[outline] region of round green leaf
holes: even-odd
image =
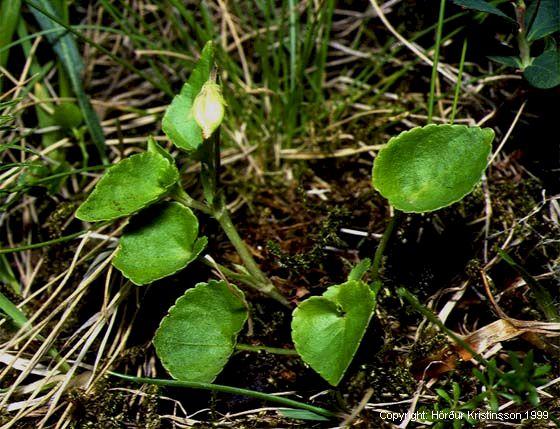
[[[126,228],[120,241],[118,250],[112,262],[124,275],[137,285],[143,285],[168,276],[184,268],[197,257],[206,245],[207,241],[206,237],[198,238],[198,220],[190,209],[177,202],[172,202],[152,206],[131,219],[130,223]]]
[[[375,297],[368,285],[361,281],[355,280],[350,280],[343,284],[330,287],[321,297],[312,297],[300,304],[293,314],[292,325],[292,338],[297,351],[305,362],[333,386],[338,385],[356,352],[369,323],[375,306]]]
[[[188,81],[183,86],[179,94],[175,96],[166,111],[162,121],[162,128],[173,144],[182,149],[188,151],[193,151],[199,147],[203,141],[202,132],[200,127],[196,122],[192,113],[192,106],[195,99],[204,84],[209,80],[214,60],[214,50],[212,42],[208,42],[202,51],[201,56],[194,69]]]
[[[537,88],[544,89],[548,89],[560,85],[560,51],[552,50],[548,50],[533,60],[533,62],[524,71],[524,76],[531,85]]]
[[[130,215],[155,202],[167,193],[172,186],[178,181],[179,175],[178,171],[174,164],[161,155],[151,152],[147,152],[131,156],[121,161],[110,168],[97,184],[93,191],[76,212],[76,217],[82,220],[92,222],[96,221],[111,220]]]
[[[201,283],[189,290],[170,308],[169,313],[162,321],[153,341],[157,354],[163,365],[172,377],[179,380],[210,383],[214,380],[228,360],[234,349],[237,337],[247,318],[247,306],[242,292],[235,286],[222,281],[211,281],[207,283]]]
[[[462,125],[431,125],[414,128],[390,139],[388,143],[378,154],[375,160],[373,170],[373,186],[398,210],[417,213],[433,211],[450,205],[460,200],[471,191],[480,180],[486,166],[495,132],[489,128],[469,127]]]

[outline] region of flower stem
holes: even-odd
[[[268,278],[260,269],[247,246],[238,233],[232,221],[227,208],[224,203],[221,203],[219,208],[214,211],[213,216],[219,223],[239,255],[248,271],[257,281],[254,286],[258,290],[276,300],[285,306],[290,307],[290,303],[278,290],[271,282]]]
[[[205,390],[221,392],[237,395],[241,395],[266,401],[273,402],[297,409],[302,409],[310,411],[316,414],[330,418],[336,417],[335,413],[325,409],[290,399],[284,397],[241,388],[209,383],[183,381],[177,380],[160,379],[137,377],[109,371],[110,375],[132,382],[162,386],[191,388]]]
[[[377,290],[379,287],[379,274],[381,266],[384,253],[395,228],[397,221],[400,216],[400,212],[396,211],[387,225],[377,248],[375,252],[371,270],[372,285],[372,289]]]
[[[177,186],[173,193],[172,197],[177,201],[190,208],[198,210],[208,215],[212,215],[212,210],[206,205],[194,199],[189,195],[179,186]]]
[[[416,296],[412,294],[404,287],[400,287],[397,291],[398,295],[405,300],[418,312],[430,322],[435,325],[451,338],[454,342],[471,354],[471,356],[481,364],[487,366],[489,362],[475,350],[473,348],[467,341],[445,326],[443,322],[430,310],[421,304]]]
[[[235,349],[242,351],[259,352],[263,351],[268,353],[282,355],[299,356],[298,352],[293,349],[289,349],[272,347],[264,346],[257,346],[245,344],[236,344]]]
[[[226,276],[243,283],[276,300],[285,306],[290,307],[290,303],[276,288],[258,266],[249,250],[232,223],[229,213],[225,204],[221,203],[217,209],[212,209],[207,205],[196,200],[191,197],[182,189],[178,187],[172,196],[175,200],[187,206],[198,210],[215,218],[220,224],[230,241],[234,246],[250,275],[244,275],[228,269],[220,265],[217,266]],[[203,258],[204,263],[214,268],[214,264]]]
[[[515,9],[517,22],[519,26],[517,37],[519,51],[523,69],[527,67],[531,64],[530,47],[529,43],[527,40],[527,29],[525,25],[526,6],[523,0],[519,0],[517,4]]]

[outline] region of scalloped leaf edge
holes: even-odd
[[[122,249],[122,244],[120,240],[116,251],[114,255],[111,263],[114,267],[118,269],[121,274],[135,285],[138,286],[143,286],[173,275],[183,270],[191,263],[198,258],[200,254],[205,248],[208,242],[207,236],[199,236],[194,242],[192,248],[192,252],[191,256],[185,263],[182,267],[166,275],[155,278],[147,283],[138,282],[135,280],[114,263],[116,257]],[[180,205],[185,209],[189,210],[190,214],[196,219],[197,231],[199,227],[198,218],[194,214],[191,209],[178,202],[173,202]]]
[[[441,127],[445,126],[468,129],[471,128],[478,128],[481,130],[487,130],[491,133],[491,137],[488,142],[488,151],[487,158],[489,157],[492,150],[492,142],[495,138],[495,134],[494,130],[488,127],[484,128],[476,126],[472,127],[461,124],[429,124],[424,126],[418,126],[400,133],[396,136],[391,137],[387,143],[378,153],[375,159],[383,158],[383,150],[395,144],[399,137],[406,134],[412,134],[416,133],[420,130],[423,130],[434,127]],[[468,192],[465,193],[460,197],[447,204],[442,205],[430,210],[419,210],[401,209],[394,205],[392,199],[384,195],[377,187],[375,183],[376,179],[375,169],[375,160],[374,161],[372,172],[372,183],[375,190],[381,194],[384,198],[388,200],[391,205],[400,211],[407,213],[415,213],[417,214],[433,212],[452,205],[462,200],[464,197],[472,192],[480,182],[480,180],[473,185]],[[484,172],[481,173],[481,179]]]
[[[125,217],[134,215],[138,213],[142,210],[158,201],[166,195],[176,184],[179,179],[179,172],[175,164],[171,162],[167,157],[155,152],[150,151],[136,154],[126,158],[111,166],[101,178],[95,186],[93,190],[82,204],[76,209],[75,217],[82,221],[91,222],[99,222],[119,219]],[[166,190],[162,194],[149,200],[144,205],[131,213],[115,217],[99,218],[91,219],[93,218],[85,218],[81,217],[80,212],[82,208],[98,191],[97,187],[105,177],[113,175],[115,171],[111,171],[118,165],[121,165],[125,163],[130,163],[134,157],[139,157],[141,156],[156,156],[166,161],[173,170],[175,179],[171,184],[164,188]]]
[[[158,348],[155,341],[157,334],[167,318],[169,317],[171,312],[176,308],[180,301],[189,298],[187,297],[193,293],[198,286],[209,286],[215,284],[226,283],[222,280],[215,280],[213,279],[207,282],[200,282],[180,296],[168,310],[166,315],[161,320],[155,332],[152,342],[156,351],[156,354],[162,365],[171,377],[176,380],[181,380],[174,376],[168,367],[168,363],[162,358],[158,352]],[[234,284],[228,282],[227,286],[231,289],[248,309],[248,304],[245,298],[244,292]],[[232,344],[230,358],[235,350],[238,335],[239,335],[248,319],[248,312],[246,312],[244,320],[239,330],[234,333],[235,339]],[[223,367],[214,373],[212,373],[212,377],[210,383],[214,381],[216,377],[220,374],[223,369]]]

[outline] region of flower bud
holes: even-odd
[[[208,139],[214,131],[218,128],[222,121],[224,116],[224,110],[225,102],[222,95],[220,86],[214,82],[208,81],[202,86],[200,93],[196,97],[192,105],[193,116],[197,124],[201,127],[203,138]]]

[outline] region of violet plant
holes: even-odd
[[[153,342],[158,356],[170,375],[177,380],[210,383],[216,378],[235,349],[239,332],[243,329],[249,314],[249,306],[239,285],[252,287],[291,309],[291,304],[261,270],[233,224],[220,183],[220,126],[226,109],[214,61],[213,43],[207,43],[190,77],[168,108],[163,119],[162,127],[169,140],[186,156],[201,162],[200,183],[205,201],[194,200],[181,186],[179,172],[170,153],[148,137],[147,152],[134,155],[117,163],[103,176],[76,214],[79,219],[90,222],[111,221],[130,216],[121,238],[112,263],[130,281],[140,286],[168,277],[184,269],[204,252],[208,238],[199,236],[198,220],[193,210],[211,216],[219,223],[244,263],[233,268],[218,267],[227,280],[210,280],[186,291],[176,302],[159,326]],[[486,167],[494,134],[492,130],[460,125],[430,125],[403,132],[392,138],[376,157],[373,168],[373,185],[397,211],[413,213],[425,213],[446,207],[460,200],[478,184]],[[293,311],[292,334],[295,350],[305,362],[334,387],[341,381],[356,352],[374,314],[377,293],[380,289],[379,270],[384,248],[394,226],[391,222],[372,262],[366,258],[352,270],[346,282],[329,287],[322,295],[308,298]]]

